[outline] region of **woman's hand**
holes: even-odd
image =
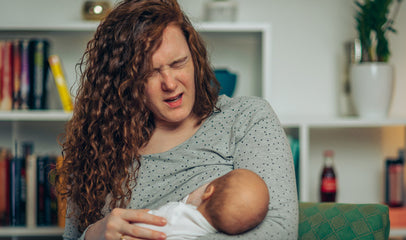
[[[85,238],[87,240],[99,239],[112,240],[134,240],[138,239],[161,240],[166,239],[166,235],[164,233],[140,227],[131,223],[142,223],[160,226],[164,226],[166,223],[166,219],[162,217],[157,216],[147,213],[148,210],[142,209],[124,209],[116,208],[108,215],[94,224],[90,226],[86,233]]]

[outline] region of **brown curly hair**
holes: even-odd
[[[104,217],[102,210],[106,205],[110,210],[116,207],[124,207],[128,204],[140,165],[139,149],[148,142],[154,129],[153,114],[146,108],[144,89],[145,84],[152,71],[152,56],[161,44],[163,30],[170,24],[175,24],[182,30],[188,43],[194,64],[196,93],[195,103],[192,111],[202,120],[211,114],[217,101],[219,86],[209,62],[204,42],[180,8],[176,0],[127,0],[118,4],[102,22],[97,29],[78,65],[81,75],[73,116],[66,126],[66,130],[61,140],[64,161],[56,172],[58,193],[69,200],[70,205],[74,207],[78,224],[78,229],[82,232],[88,225],[97,221]]]

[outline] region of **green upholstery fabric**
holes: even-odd
[[[299,239],[321,239],[325,240],[348,239],[388,239],[390,227],[389,218],[389,210],[387,206],[380,204],[355,204],[333,203],[308,203],[302,202],[299,206]]]

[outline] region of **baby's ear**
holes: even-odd
[[[201,196],[202,201],[206,200],[210,198],[214,192],[215,188],[215,186],[211,184],[209,184],[206,188],[204,194],[203,192],[202,198]]]

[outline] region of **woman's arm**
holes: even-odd
[[[117,208],[112,210],[112,212],[105,217],[94,224],[90,226],[86,232],[85,239],[88,240],[104,240],[102,239],[111,240],[115,240],[120,239],[121,236],[127,236],[138,239],[151,239],[162,240],[166,238],[165,234],[160,232],[140,227],[131,223],[143,223],[155,225],[162,226],[166,224],[166,220],[164,218],[147,213],[147,210],[123,209]]]
[[[236,122],[234,128],[236,137],[235,150],[233,156],[234,164],[234,168],[244,168],[252,170],[262,177],[268,186],[270,195],[269,211],[263,222],[257,227],[252,230],[237,236],[228,236],[224,234],[214,234],[205,236],[198,239],[213,239],[218,240],[231,238],[240,239],[297,239],[298,229],[298,204],[294,168],[290,147],[285,134],[284,130],[281,126],[279,120],[270,106],[265,100],[256,99],[248,101],[243,106],[242,113],[236,117]]]
[[[98,240],[118,240],[122,235],[132,237],[132,239],[164,239],[166,238],[165,234],[160,232],[136,226],[134,223],[143,223],[161,226],[166,224],[165,218],[149,214],[146,209],[124,209],[116,208],[104,218],[89,226],[80,237],[78,232],[75,226],[75,222],[71,218],[67,218],[65,229],[64,240],[82,239],[89,240],[97,239]]]

